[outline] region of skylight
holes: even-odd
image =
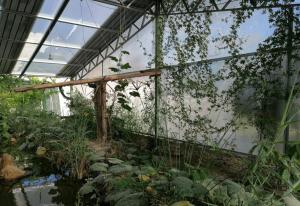
[[[46,40],[31,64],[25,74],[38,75],[47,75],[54,76],[60,72],[60,71],[89,40],[115,10],[116,7],[90,0],[71,0],[67,6]],[[54,18],[63,1],[64,0],[45,0],[28,37],[12,73],[15,74],[21,74],[21,73],[43,37],[51,22]],[[74,65],[78,67],[82,65]]]

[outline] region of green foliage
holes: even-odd
[[[124,79],[126,80],[121,80],[117,81],[117,85],[115,85],[114,90],[115,93],[116,91],[117,98],[118,96],[117,101],[121,106],[124,109],[131,112],[132,108],[129,104],[129,100],[125,93],[125,90],[128,88],[129,84],[128,80]],[[116,62],[117,66],[118,67],[110,67],[109,69],[113,72],[118,72],[132,68],[130,64],[128,62],[124,63],[123,64],[122,57],[123,55],[127,55],[131,54],[127,51],[121,51],[121,54],[119,58],[112,56],[110,56],[110,59],[115,62]],[[138,90],[128,93],[132,96],[134,97],[138,97],[140,96]],[[111,109],[112,111],[112,106]]]
[[[9,147],[10,140],[11,134],[15,133],[16,131],[20,131],[20,127],[22,127],[25,125],[18,125],[17,122],[18,120],[14,114],[20,111],[24,108],[29,108],[33,110],[37,109],[41,109],[41,103],[53,92],[36,91],[32,91],[25,93],[17,93],[13,91],[17,87],[22,86],[30,84],[42,83],[36,79],[32,78],[28,80],[23,80],[16,77],[7,76],[3,75],[2,77],[0,74],[0,136],[0,151],[2,151]]]
[[[290,8],[264,9],[270,25],[274,30],[271,36],[260,44],[256,54],[250,57],[243,57],[239,54],[243,52],[243,40],[239,35],[241,26],[254,14],[253,10],[240,10],[232,12],[231,16],[221,20],[229,25],[230,31],[226,34],[215,35],[210,33],[211,23],[211,14],[207,13],[203,14],[175,15],[161,17],[161,36],[167,41],[158,42],[163,54],[178,62],[178,66],[173,67],[163,71],[160,94],[162,98],[160,110],[161,115],[160,120],[160,134],[165,137],[183,139],[187,142],[197,142],[200,136],[203,143],[217,148],[226,146],[235,147],[232,143],[227,140],[228,136],[247,125],[256,127],[261,140],[257,146],[258,155],[245,184],[250,184],[253,191],[248,191],[233,198],[228,193],[228,187],[222,186],[216,188],[214,201],[219,204],[240,205],[252,198],[252,192],[257,196],[260,190],[269,190],[274,193],[299,195],[299,155],[296,149],[288,155],[281,154],[278,149],[282,143],[283,132],[288,126],[296,121],[292,117],[297,116],[290,111],[291,105],[289,101],[287,89],[293,88],[290,94],[294,97],[299,97],[298,69],[299,57],[298,52],[291,47],[300,43],[299,35],[300,31],[299,12],[291,12]],[[225,61],[225,67],[214,69],[209,61],[206,61],[208,57],[209,39],[213,35],[213,41],[221,45],[219,49],[226,49],[231,57]],[[177,150],[183,150],[184,157],[177,160],[176,167],[181,168],[181,162],[190,164],[193,148],[187,146],[183,149],[180,144]],[[161,154],[171,161],[170,146],[167,138],[165,144],[161,145]],[[211,118],[210,114],[229,114],[233,118],[219,119]],[[266,1],[266,5],[272,5],[278,3],[288,4],[294,2],[289,0],[283,1]],[[272,198],[266,198],[259,205],[276,205],[281,204],[272,202]],[[277,114],[282,112],[277,108],[285,101],[282,118],[278,120]],[[220,82],[230,83],[224,88],[218,88]],[[247,1],[239,1],[241,7],[246,6]],[[295,84],[291,85],[291,80],[295,78]],[[289,56],[287,61],[286,56],[286,49]],[[297,148],[298,141],[292,147]],[[200,63],[189,63],[200,60]],[[177,9],[182,6],[179,2]],[[168,32],[163,32],[166,27]]]
[[[42,102],[54,91],[35,91],[23,93],[17,93],[13,92],[14,87],[26,84],[42,83],[34,79],[27,81],[12,77],[5,76],[1,76],[0,91],[1,100],[0,105],[0,111],[1,115],[0,124],[1,149],[7,149],[10,142],[10,137],[12,136],[17,138],[20,150],[27,151],[35,154],[37,148],[42,147],[46,148],[46,152],[45,157],[49,159],[58,169],[69,171],[71,175],[80,179],[86,174],[86,168],[88,163],[87,158],[89,151],[87,143],[87,138],[95,136],[89,131],[95,131],[95,121],[93,105],[81,95],[77,94],[73,97],[69,106],[72,116],[63,119],[59,116],[53,113],[46,111],[42,106]]]
[[[281,139],[284,133],[284,131],[289,125],[293,123],[295,116],[289,114],[291,111],[291,106],[295,100],[296,96],[295,95],[296,84],[298,80],[299,72],[300,70],[298,69],[294,78],[294,81],[289,92],[289,96],[282,114],[281,120],[279,124],[274,137],[266,139],[261,142],[256,146],[259,148],[258,153],[257,159],[252,168],[249,175],[248,180],[253,187],[267,187],[271,188],[275,186],[282,188],[285,196],[289,196],[291,194],[299,195],[300,191],[300,169],[299,154],[296,149],[293,154],[290,150],[289,156],[281,154],[276,148],[277,145],[282,143]],[[270,168],[275,171],[273,173],[269,173]],[[294,145],[299,145],[300,143],[298,140]]]
[[[76,124],[78,119],[82,120],[86,125],[88,133],[87,136],[92,139],[97,137],[96,136],[96,117],[94,105],[93,101],[89,100],[89,99],[84,97],[81,93],[77,92],[75,92],[71,97],[71,99],[68,106],[70,110],[71,116],[66,119],[67,122],[70,122],[70,124]]]
[[[123,190],[130,188],[133,189],[140,188],[140,187],[136,185],[139,184],[136,179],[137,178],[131,177],[125,177],[121,178],[118,179],[118,178],[112,180],[111,183],[113,188],[118,191]]]

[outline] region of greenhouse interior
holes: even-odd
[[[300,0],[0,0],[0,206],[181,206],[300,206],[300,129]]]

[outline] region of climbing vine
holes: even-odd
[[[173,62],[178,66],[172,66],[164,65],[167,69],[163,72],[161,84],[161,95],[162,99],[160,111],[163,117],[161,121],[161,132],[168,137],[172,136],[189,141],[196,142],[200,140],[211,145],[215,144],[219,147],[228,146],[232,142],[225,141],[239,129],[245,126],[255,126],[261,141],[252,149],[257,151],[257,160],[251,168],[247,180],[255,188],[261,186],[273,188],[275,184],[290,188],[288,192],[299,192],[299,182],[296,181],[300,167],[294,159],[298,156],[297,152],[283,157],[276,148],[282,144],[283,131],[293,122],[290,116],[296,110],[291,106],[298,96],[299,88],[297,79],[299,71],[295,65],[300,61],[297,48],[300,39],[299,8],[287,7],[261,10],[266,15],[273,34],[260,43],[255,54],[249,55],[244,55],[243,47],[244,39],[239,36],[239,28],[254,14],[254,10],[248,9],[235,11],[222,20],[230,25],[228,34],[215,36],[211,40],[212,15],[207,13],[199,14],[177,15],[166,16],[165,20],[163,52],[169,59],[165,59],[164,63]],[[227,51],[230,58],[225,59],[225,66],[215,69],[208,60],[209,44],[214,43],[218,45],[218,49]],[[266,6],[277,4],[289,5],[295,1],[291,0],[278,1],[274,0],[266,2]],[[220,88],[220,82],[231,82],[224,88]],[[274,174],[269,175],[265,174],[271,168],[275,168]],[[250,2],[241,1],[239,6],[243,8]],[[184,162],[189,163],[190,158],[185,158]],[[218,118],[223,115],[228,118]],[[184,5],[179,4],[177,9]],[[256,2],[251,0],[251,4]]]

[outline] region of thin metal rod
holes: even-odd
[[[103,62],[111,55],[117,50],[123,46],[121,45],[123,45],[130,40],[140,31],[152,22],[152,20],[151,20],[147,22],[141,27],[141,28],[132,34],[129,34],[130,32],[128,34],[128,36],[124,42],[123,40],[122,44],[119,44],[119,45],[115,47],[115,49],[110,52],[104,56],[106,57],[104,58],[99,62],[95,65],[97,66],[101,64]],[[80,79],[84,78],[84,77],[92,71],[95,67],[94,65],[93,69],[88,69],[88,70],[85,74],[80,76]],[[101,53],[104,51],[108,51],[107,47],[104,49],[103,49]],[[89,62],[90,62],[95,58],[97,57],[93,57],[92,59],[91,57]],[[82,70],[80,70],[75,76],[79,74]],[[116,38],[120,38],[122,35],[121,33],[121,35]],[[128,28],[131,30],[132,27]],[[89,64],[90,63],[86,64],[89,65]]]
[[[244,7],[230,8],[215,10],[217,9],[211,9],[211,5],[210,7],[206,7],[202,10],[198,11],[197,10],[188,12],[173,12],[165,13],[161,13],[159,14],[163,16],[178,15],[194,14],[203,13],[209,13],[220,12],[224,12],[246,10],[255,10],[273,8],[284,8],[299,7],[300,5],[299,3],[295,4],[279,4],[264,6],[252,7],[254,6]]]
[[[67,63],[59,61],[55,61],[51,60],[51,61],[49,60],[40,59],[32,61],[32,63],[39,63],[50,64],[63,65],[70,66],[81,67],[84,65],[80,64],[77,64]],[[18,59],[2,58],[0,58],[0,61],[6,60],[4,61],[20,62],[27,62],[30,60]]]
[[[141,13],[146,14],[152,15],[152,13],[147,12],[145,9],[134,7],[130,5],[131,6],[126,6],[126,5],[115,2],[108,0],[93,0],[93,1],[102,3],[114,6],[121,8],[123,8],[129,10],[130,10]]]
[[[66,7],[68,4],[70,0],[65,0],[60,7],[56,15],[55,16],[54,20],[52,21],[39,44],[35,50],[33,54],[22,71],[19,77],[22,77],[29,67],[31,63],[38,53],[43,44],[46,40],[54,27],[58,21],[58,20]]]

